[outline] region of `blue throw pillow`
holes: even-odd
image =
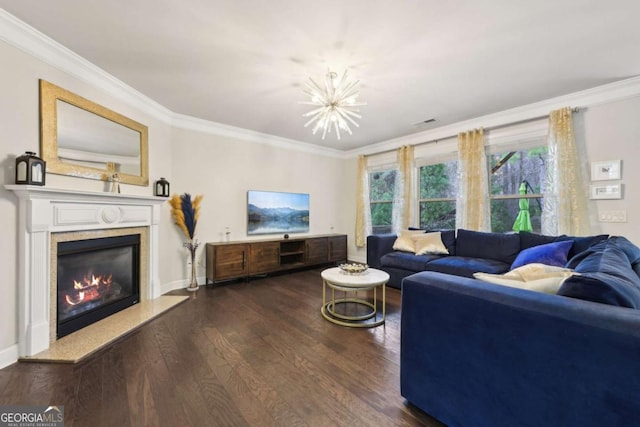
[[[511,266],[512,270],[527,264],[535,263],[539,263],[547,265],[564,267],[567,262],[567,258],[569,251],[573,245],[573,241],[561,241],[535,246],[524,250],[520,252]]]

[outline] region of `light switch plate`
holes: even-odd
[[[619,223],[623,223],[627,222],[627,210],[609,210],[605,211],[598,211],[598,218],[599,222]]]

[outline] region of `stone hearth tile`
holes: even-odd
[[[152,300],[146,300],[79,330],[52,343],[49,348],[33,356],[26,356],[19,360],[27,362],[42,362],[75,363],[103,348],[114,341],[146,323],[173,307],[189,298],[188,296],[164,295]]]

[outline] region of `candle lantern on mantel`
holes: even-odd
[[[16,158],[15,173],[15,183],[17,184],[34,185],[45,186],[46,163],[33,152],[28,151],[24,154]]]
[[[170,195],[170,185],[168,181],[164,178],[162,176],[155,184],[155,195],[158,196],[165,197],[169,197]]]

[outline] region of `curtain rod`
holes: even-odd
[[[531,118],[508,123],[494,126],[488,128],[484,128],[484,130],[494,130],[502,128],[532,121],[538,120],[549,117],[549,114],[545,114],[547,115],[538,116]],[[440,142],[438,141],[442,140],[457,137],[458,134],[447,136],[410,145],[414,147]],[[366,154],[364,158],[374,156],[396,151],[398,148],[394,148],[370,154]],[[570,110],[575,113],[579,111],[581,107],[574,107]]]

